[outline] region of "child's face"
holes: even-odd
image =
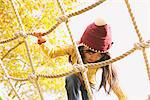
[[[101,58],[101,54],[98,52],[94,52],[89,49],[86,47],[83,48],[84,59],[84,63],[91,63],[96,61],[100,59]]]

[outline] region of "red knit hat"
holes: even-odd
[[[82,36],[80,42],[80,44],[82,44],[87,47],[93,51],[100,52],[102,53],[107,52],[110,47],[111,47],[112,43],[111,30],[109,25],[105,23],[105,21],[101,19],[98,20],[88,26]]]

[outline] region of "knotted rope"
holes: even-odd
[[[68,19],[74,16],[76,16],[85,12],[92,9],[105,1],[107,0],[100,0],[91,5],[76,12],[74,12],[65,16],[65,18],[69,18]],[[51,27],[47,32],[43,33],[43,37],[44,36],[50,33],[60,25],[64,20],[61,20],[61,22],[59,21],[55,22],[57,23]],[[0,41],[0,44],[2,44],[10,42],[19,38],[21,36],[16,35],[18,36],[15,36],[11,38],[4,40]],[[34,33],[28,33],[25,35],[31,35]],[[58,19],[62,17],[64,16],[59,17]],[[20,33],[19,32],[19,34],[20,34]]]
[[[66,15],[65,14],[61,6],[59,1],[57,0],[59,6],[63,15],[64,16],[60,16],[57,20],[57,23],[45,33],[44,32],[43,36],[48,34],[52,32],[58,26],[63,22],[65,22],[71,38],[72,42],[76,49],[78,57],[79,63],[80,64],[74,65],[73,66],[73,70],[69,71],[68,72],[55,75],[49,75],[35,74],[35,70],[34,70],[30,54],[27,42],[26,41],[26,40],[21,42],[8,51],[5,55],[1,58],[0,63],[1,66],[4,71],[4,74],[13,90],[18,98],[20,100],[20,98],[10,80],[10,79],[18,81],[33,81],[36,83],[41,99],[43,99],[39,86],[37,82],[37,81],[39,77],[52,78],[56,78],[65,76],[70,75],[74,73],[81,72],[83,73],[83,79],[86,80],[87,80],[87,77],[85,72],[87,71],[87,68],[99,68],[115,62],[122,59],[131,54],[135,51],[138,50],[142,50],[143,52],[144,59],[146,64],[147,71],[149,79],[150,81],[150,70],[148,60],[145,49],[150,47],[150,40],[145,42],[144,42],[140,32],[139,31],[138,27],[136,24],[135,18],[134,17],[129,3],[128,0],[125,0],[126,6],[127,4],[128,11],[130,15],[132,22],[134,26],[134,28],[138,36],[140,43],[135,43],[133,48],[120,56],[116,57],[117,58],[112,59],[97,63],[87,64],[84,65],[82,61],[80,56],[79,55],[78,49],[71,34],[68,23],[68,19],[74,16],[78,15],[87,11],[97,6],[107,0],[100,0],[97,2],[83,9],[73,13]],[[29,78],[15,78],[9,75],[3,64],[1,60],[3,60],[10,52],[21,44],[24,43],[25,43],[26,48],[30,63],[33,73],[29,74],[28,77]],[[25,34],[24,26],[23,25],[21,19],[17,10],[14,5],[15,5],[14,1],[12,0],[11,0],[12,6],[17,17],[17,19],[21,28],[22,32],[19,32],[21,33],[15,35],[15,37],[8,39],[0,41],[0,44],[6,43],[14,40],[20,37],[20,36],[26,38],[28,34],[29,35],[30,35],[34,34],[32,33]],[[91,90],[88,88],[90,88],[87,81],[85,81],[86,87],[91,98],[92,98],[91,94]]]
[[[130,17],[132,21],[132,23],[136,32],[140,42],[142,43],[144,41],[140,32],[136,23],[135,18],[131,9],[130,4],[128,0],[125,0],[125,3],[127,7],[128,11],[130,15]],[[142,51],[145,62],[148,76],[149,80],[150,83],[150,69],[148,59],[145,48],[142,48]]]
[[[83,72],[87,70],[87,68],[100,68],[107,65],[111,64],[124,58],[131,54],[137,50],[141,50],[143,48],[150,48],[150,40],[146,41],[148,42],[139,43],[135,43],[133,48],[119,56],[112,59],[107,60],[100,62],[96,63],[84,64],[84,67],[81,66],[81,64],[75,64],[67,67],[73,67],[73,69],[67,72],[57,74],[53,75],[48,74],[48,75],[39,74],[35,75],[38,77],[53,78],[58,78],[70,75],[76,73],[80,72],[84,71]],[[18,81],[27,81],[29,77],[27,78],[20,78],[8,77],[11,79]]]
[[[32,70],[33,73],[35,73],[35,71],[33,67],[32,61],[29,50],[28,44],[26,38],[28,36],[25,34],[25,30],[21,19],[17,9],[13,0],[11,0],[11,3],[16,16],[18,20],[18,22],[21,28],[22,33],[20,33],[22,37],[23,36],[25,39],[24,39],[26,50],[27,50],[27,54],[30,62],[30,66]],[[36,85],[41,98],[41,100],[43,100],[43,97],[38,83],[36,79],[35,83]]]
[[[15,89],[15,88],[12,83],[10,79],[9,79],[9,75],[8,72],[3,64],[3,63],[0,59],[0,65],[3,71],[4,71],[4,75],[7,76],[4,78],[8,79],[8,80],[7,80],[9,84],[13,90],[18,99],[21,100],[21,98]]]

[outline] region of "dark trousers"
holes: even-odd
[[[89,100],[88,94],[87,93],[87,89],[86,91],[83,85],[82,85],[79,79],[76,75],[72,74],[74,75],[71,75],[67,77],[66,78],[65,82],[66,82],[65,88],[66,88],[68,100],[80,100],[79,90],[80,91],[81,91],[82,100]]]

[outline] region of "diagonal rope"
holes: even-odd
[[[107,0],[98,0],[98,1],[91,5],[87,7],[76,12],[72,13],[66,16],[70,17],[69,18],[73,16],[76,16],[85,12],[92,9],[106,1]]]
[[[81,66],[81,64],[77,64],[69,66],[67,67],[73,67],[73,69],[67,72],[56,74],[50,75],[52,74],[36,74],[37,77],[52,78],[58,78],[69,75],[79,72],[87,70],[85,69],[88,68],[100,68],[102,67],[110,64],[120,60],[135,52],[137,50],[141,50],[143,48],[150,48],[150,40],[149,40],[145,43],[135,43],[134,47],[128,51],[119,56],[112,59],[106,60],[105,61],[96,63],[84,64],[84,67]],[[17,81],[26,81],[30,79],[27,78],[17,78],[10,76],[8,77],[11,79]]]
[[[28,78],[18,78],[10,76],[8,76],[8,78],[16,81],[28,81]]]
[[[35,74],[35,72],[32,61],[31,56],[30,54],[28,45],[26,41],[25,40],[25,45],[27,50],[27,54],[30,62],[30,65],[32,69],[33,74]],[[37,78],[35,79],[35,83],[37,87],[38,91],[40,95],[41,100],[44,100],[43,96],[41,92],[39,84]]]
[[[10,49],[8,51],[1,59],[2,60],[12,51],[23,43],[25,42],[23,41],[20,42],[16,45]],[[7,78],[14,80],[16,80],[17,81],[14,86],[15,87],[18,83],[18,81],[27,81],[24,79],[20,78],[18,79],[17,77],[17,79],[11,76],[10,76]],[[12,88],[8,94],[9,95],[12,93],[13,89]]]
[[[1,59],[2,60],[13,50],[23,43],[25,42],[23,41],[20,42],[8,51]]]
[[[3,64],[3,63],[0,59],[0,65],[3,70],[5,75],[8,80],[8,82],[10,85],[15,94],[19,100],[21,100],[21,98],[15,89],[15,88],[12,83],[10,79],[9,80],[9,76],[8,72]]]
[[[9,50],[8,51],[1,59],[2,61],[5,57],[6,58],[7,55],[12,51],[23,43],[25,42],[23,41],[20,42]],[[11,76],[10,76],[7,78],[14,80],[16,80],[17,81],[14,86],[16,86],[18,83],[18,81],[26,81],[26,79],[20,78],[15,78]],[[9,96],[13,90],[12,88],[8,94]],[[11,60],[12,60],[12,59],[11,58]],[[19,59],[18,58],[18,60],[19,60]]]
[[[38,77],[51,78],[58,78],[66,76],[71,75],[75,73],[79,72],[81,71],[70,70],[70,71],[63,73],[55,74],[57,75],[51,74],[53,75],[47,74],[49,75],[43,74],[37,74]]]
[[[17,17],[17,19],[19,23],[20,29],[21,27],[22,32],[19,32],[20,35],[24,37],[26,37],[24,26],[21,19],[17,10],[17,8],[15,8],[15,4],[14,0],[10,0],[11,2],[11,4],[15,13],[15,14]]]
[[[11,0],[11,3],[16,16],[20,26],[22,30],[22,33],[20,35],[24,37],[25,41],[23,42],[25,42],[25,46],[27,51],[27,53],[30,63],[31,69],[32,67],[32,72],[35,73],[35,71],[33,67],[33,65],[30,54],[28,45],[27,41],[25,37],[26,37],[25,30],[20,16],[16,7],[15,8],[15,4],[13,0]],[[38,91],[40,95],[41,100],[43,100],[43,98],[39,85],[37,80],[35,80],[35,83],[37,87]]]
[[[76,16],[85,12],[92,9],[105,1],[107,0],[100,0],[91,5],[80,10],[67,15],[66,14],[67,18],[72,18],[70,17]],[[56,24],[51,27],[47,32],[43,33],[43,37],[44,36],[50,33],[59,26],[62,22],[58,21],[57,20]],[[17,35],[17,36],[12,37],[12,38],[0,41],[0,44],[2,44],[10,42],[19,38],[20,36]],[[25,35],[31,35],[34,33],[28,33]]]
[[[12,37],[12,38],[0,41],[0,44],[2,44],[10,42],[19,38],[19,36],[16,36]]]
[[[103,61],[104,62],[93,63],[89,64],[85,64],[85,67],[92,68],[100,68],[100,67],[108,65],[122,59],[126,57],[131,54],[137,50],[142,50],[144,48],[150,48],[150,40],[146,41],[148,42],[139,43],[135,43],[133,48],[119,56],[115,58]]]
[[[80,67],[84,67],[84,65],[79,52],[78,49],[78,48],[75,42],[70,29],[68,23],[68,18],[65,22],[65,24],[69,33],[70,37],[71,40],[75,49],[76,54],[77,58],[77,60],[78,60],[80,65],[82,66]],[[86,89],[90,98],[90,100],[94,100],[93,99],[92,93],[89,81],[87,77],[87,70],[85,71],[81,71],[82,76],[85,86]],[[65,13],[59,1],[60,0],[57,0],[57,3],[60,9],[62,14],[65,15]],[[83,11],[79,12],[79,13],[83,13],[81,12]],[[78,15],[78,13],[75,14]],[[87,10],[89,9],[84,9]]]
[[[132,11],[128,0],[125,0],[125,3],[127,7],[128,11],[130,15],[130,17],[132,21],[132,23],[137,34],[140,42],[143,42],[144,41],[140,32],[136,23],[135,18]],[[146,66],[148,76],[149,80],[150,83],[150,68],[149,64],[148,59],[145,48],[143,48],[142,51],[144,59]]]
[[[88,68],[98,68],[102,66],[104,66],[117,61],[120,60],[125,57],[129,55],[135,51],[138,50],[138,49],[143,51],[143,54],[145,61],[147,69],[147,71],[149,79],[150,81],[150,68],[148,67],[149,65],[146,53],[145,48],[147,48],[150,47],[149,44],[147,47],[143,44],[142,46],[143,39],[140,32],[139,31],[137,26],[136,23],[135,19],[131,10],[130,5],[128,1],[129,0],[125,0],[128,10],[129,13],[132,20],[132,22],[136,31],[137,35],[138,35],[140,43],[142,44],[138,45],[134,45],[135,47],[125,53],[120,56],[113,59],[111,59],[107,61],[102,62],[93,64],[85,64],[84,66]],[[52,31],[60,24],[65,21],[66,23],[66,25],[70,34],[71,34],[71,32],[69,28],[68,21],[68,20],[70,17],[78,15],[93,8],[94,7],[95,7],[104,1],[106,0],[102,0],[101,2],[99,1],[92,5],[81,10],[73,13],[71,14],[66,15],[68,16],[62,16],[65,17],[63,20],[57,21],[57,23],[53,26],[52,27],[50,30],[43,34],[43,35],[47,35],[48,34]],[[3,71],[4,69],[4,73],[8,79],[8,81],[14,91],[17,96],[19,96],[16,91],[14,87],[10,81],[9,79],[20,81],[26,81],[30,79],[26,78],[15,78],[8,75],[7,71],[3,65],[2,64],[1,60],[0,59],[0,63],[2,66]],[[56,75],[42,75],[38,74],[34,76],[40,77],[51,78],[55,78],[64,76],[69,75],[76,72],[84,72],[83,70],[75,71],[76,70],[73,70],[69,71],[69,72]],[[20,37],[21,36],[26,37],[25,31],[22,32],[24,33],[18,33],[21,35],[17,35],[14,37],[13,38],[2,41],[0,41],[0,44],[9,42],[14,40]],[[35,74],[35,73],[32,62],[29,51],[28,45],[26,41],[24,41],[26,46],[27,52],[30,62],[31,67],[33,71],[33,74]],[[13,6],[15,13],[18,19],[19,24],[21,27],[23,31],[24,29],[24,27],[22,27],[23,25],[21,21],[21,18],[19,18],[20,16],[16,13],[18,12],[17,9],[16,10],[14,6]],[[12,47],[14,48],[6,53],[6,57],[7,56],[9,52],[13,50],[15,48],[17,47]],[[73,43],[75,46],[76,48],[76,44],[73,40]],[[32,33],[28,33],[27,35],[32,35]],[[148,41],[146,42],[150,44],[150,40]],[[72,40],[74,39],[72,37],[72,36],[70,36]],[[12,4],[12,6],[14,2],[12,1],[11,0]],[[63,8],[62,10],[60,5],[60,8],[63,12]],[[82,62],[81,65],[82,66],[83,66]],[[19,45],[20,44],[16,45],[19,46]],[[4,55],[4,57],[3,60],[5,57]]]
[[[85,64],[85,67],[92,68],[100,68],[100,67],[108,65],[120,60],[126,57],[136,51],[136,48],[132,48],[132,49],[117,57],[113,59],[106,60],[102,62],[95,63]]]

